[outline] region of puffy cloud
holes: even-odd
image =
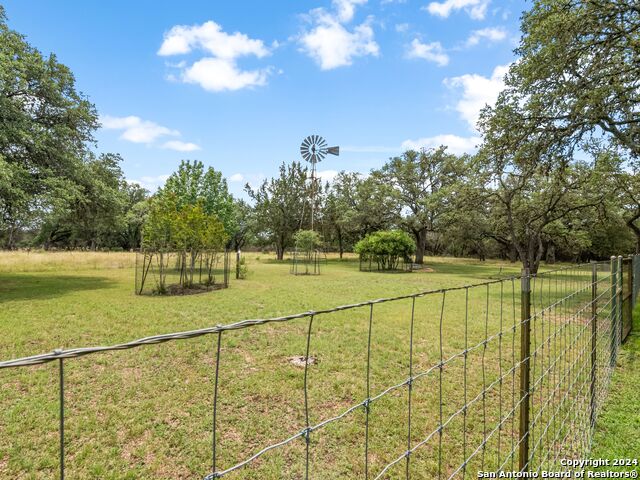
[[[176,140],[165,142],[162,146],[162,148],[167,149],[183,152],[190,152],[194,151],[201,150],[200,146],[194,143],[189,142],[185,142]]]
[[[337,17],[339,21],[344,22],[349,22],[353,19],[355,12],[355,6],[366,4],[368,0],[333,0],[333,3],[336,9],[337,13]]]
[[[245,34],[238,32],[231,34],[224,32],[219,24],[212,21],[208,21],[200,25],[187,26],[181,25],[174,26],[165,34],[163,42],[158,52],[160,56],[166,56],[186,54],[195,49],[201,49],[219,58],[234,59],[243,56],[254,55],[260,58],[269,55],[269,51],[265,46],[262,40],[252,39]]]
[[[425,9],[432,14],[443,18],[447,18],[454,11],[463,9],[472,19],[481,20],[485,18],[487,10],[490,0],[447,0],[440,2],[430,2]]]
[[[415,140],[407,140],[402,143],[402,150],[419,150],[423,148],[436,148],[442,145],[447,146],[447,150],[451,153],[458,154],[469,153],[473,153],[481,142],[481,138],[476,136],[468,137],[462,137],[451,134],[444,134],[431,137],[420,138]]]
[[[149,145],[153,145],[159,140],[168,136],[181,136],[180,132],[158,124],[152,121],[144,120],[136,116],[117,117],[106,115],[100,117],[102,128],[112,130],[122,130],[120,138],[127,141]],[[177,140],[169,140],[161,145],[162,148],[184,152],[200,150],[200,146],[194,143]]]
[[[498,42],[503,40],[507,38],[507,32],[504,28],[498,27],[491,27],[473,31],[467,40],[466,43],[467,46],[474,46],[478,44],[483,40],[490,42]]]
[[[488,105],[493,105],[504,86],[504,77],[508,71],[509,65],[496,66],[490,77],[485,77],[478,74],[466,74],[461,76],[445,79],[445,84],[450,88],[461,92],[459,100],[455,103],[454,108],[473,130],[476,127],[481,109]]]
[[[271,53],[262,40],[251,38],[245,34],[238,32],[231,34],[224,32],[219,24],[212,21],[208,21],[200,25],[194,25],[190,26],[178,25],[171,28],[164,36],[164,40],[157,53],[161,56],[185,55],[197,50],[204,51],[206,56],[189,65],[186,61],[170,66],[179,69],[179,75],[170,74],[169,78],[187,83],[195,83],[207,90],[217,92],[229,90],[237,90],[248,87],[265,85],[272,68],[266,68],[255,70],[242,70],[238,65],[238,58],[252,56],[259,58],[267,57]]]
[[[244,177],[241,173],[237,173],[230,176],[229,179],[230,182],[242,182],[244,181]]]
[[[417,39],[414,39],[408,48],[407,55],[408,58],[418,58],[433,62],[440,66],[446,66],[449,62],[449,57],[445,52],[440,42],[434,42],[426,44],[421,42]]]
[[[236,64],[225,59],[208,57],[197,61],[192,65],[183,70],[182,80],[187,83],[193,83],[198,84],[206,90],[217,92],[228,90],[237,90],[248,87],[265,85],[271,69],[266,69],[247,71],[243,71],[238,68]]]
[[[345,25],[353,19],[355,11],[355,6],[366,3],[366,0],[334,0],[335,12],[331,13],[322,8],[313,9],[308,16],[312,24],[312,28],[304,33],[298,38],[302,51],[315,60],[322,70],[328,70],[352,64],[354,58],[368,55],[377,56],[379,52],[379,45],[375,42],[373,30],[371,26],[371,18],[349,30]]]
[[[176,136],[180,134],[177,130],[173,130],[151,121],[142,120],[141,118],[136,116],[118,117],[107,116],[99,118],[103,128],[107,129],[122,130],[121,138],[131,142],[148,144],[163,136]]]

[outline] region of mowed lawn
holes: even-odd
[[[518,273],[518,264],[429,257],[426,261],[433,271],[403,274],[359,273],[357,259],[330,259],[319,276],[296,277],[289,274],[289,266],[266,254],[246,253],[250,273],[246,280],[231,279],[230,289],[182,297],[142,297],[133,295],[134,255],[126,253],[0,253],[0,360],[47,352],[53,349],[115,344],[146,336],[214,326],[251,318],[265,318],[439,288],[461,286]],[[217,334],[129,350],[97,354],[65,361],[66,455],[67,479],[201,479],[212,470],[212,409]],[[370,387],[372,396],[408,378],[411,357],[413,373],[431,370],[441,357],[445,359],[502,331],[508,333],[416,381],[413,386],[411,441],[413,446],[437,429],[440,416],[445,419],[473,399],[471,406],[413,454],[409,466],[412,479],[425,479],[451,475],[483,442],[488,430],[492,430],[513,406],[518,378],[512,374],[481,398],[477,394],[514,366],[519,333],[508,330],[519,311],[519,280],[480,288],[433,295],[374,306],[370,361]],[[290,362],[291,357],[305,355],[308,318],[222,333],[218,414],[218,469],[228,468],[269,445],[285,439],[305,428],[303,368]],[[0,370],[0,478],[58,479],[58,364],[51,363],[40,366]],[[318,361],[309,368],[309,413],[312,426],[339,414],[366,398],[366,367],[370,306],[316,317],[313,324],[310,353]],[[310,435],[310,478],[362,478],[365,470],[365,413],[362,407]],[[383,467],[407,450],[408,396],[406,386],[371,404],[369,423],[369,474],[373,479]],[[305,440],[299,439],[284,447],[275,449],[225,478],[259,479],[304,478]],[[498,467],[514,444],[512,415],[473,457],[466,474]],[[401,461],[383,478],[404,478],[407,462]],[[413,355],[408,348],[412,309],[414,313]]]

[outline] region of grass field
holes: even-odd
[[[151,335],[208,327],[249,318],[265,318],[439,288],[465,285],[519,272],[516,265],[428,257],[431,272],[405,274],[359,273],[357,261],[331,259],[320,277],[293,277],[288,265],[263,254],[246,254],[250,272],[247,280],[232,281],[230,289],[183,297],[143,297],[133,295],[133,255],[126,253],[0,253],[0,326],[0,360],[62,348],[113,344]],[[65,361],[65,377],[67,477],[75,479],[203,478],[211,469],[212,406],[216,335]],[[507,329],[519,310],[518,281],[449,293],[443,310],[443,295],[433,295],[375,306],[371,342],[371,394],[375,394],[408,378],[410,356],[414,372],[427,371],[440,361],[499,332],[508,332],[416,382],[412,390],[413,409],[411,439],[414,445],[438,427],[439,417],[448,418],[513,367],[519,331]],[[272,443],[288,438],[305,427],[302,368],[291,363],[289,358],[305,354],[308,319],[224,333],[221,350],[218,419],[218,467],[227,468]],[[58,384],[56,363],[41,366],[0,370],[0,478],[58,478]],[[337,415],[366,398],[366,360],[370,306],[316,318],[309,352],[318,362],[309,367],[309,403],[311,425]],[[496,468],[513,447],[513,415],[489,440],[486,435],[513,406],[518,379],[515,373],[476,400],[464,415],[458,415],[443,432],[413,454],[408,467],[413,479],[446,478],[480,445],[485,444],[466,468],[468,477],[475,470]],[[359,409],[311,435],[311,478],[360,478],[364,476],[364,409]],[[407,448],[408,408],[407,389],[380,399],[370,409],[369,471],[372,477]],[[303,478],[305,443],[302,439],[267,453],[249,466],[224,477],[254,479]],[[404,460],[386,474],[383,478],[405,478]],[[412,307],[415,312],[413,356],[408,349]],[[546,326],[556,325],[563,320],[559,315]],[[440,331],[440,312],[445,312]]]
[[[613,377],[610,397],[600,417],[594,440],[591,458],[618,459],[634,459],[640,462],[640,410],[638,406],[638,401],[640,389],[640,330],[640,306],[637,306],[634,315],[634,328],[621,352],[618,368]],[[629,467],[622,466],[610,468],[615,471],[630,471]],[[640,472],[640,466],[635,468]]]

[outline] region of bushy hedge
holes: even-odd
[[[415,244],[411,236],[405,232],[400,230],[391,230],[389,231],[379,231],[368,235],[356,244],[354,250],[362,257],[372,258],[377,262],[379,270],[393,270],[397,269],[401,258],[410,263],[410,257],[415,251]]]

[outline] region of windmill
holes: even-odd
[[[315,209],[316,185],[317,179],[316,175],[317,171],[317,164],[325,158],[327,154],[338,156],[339,154],[339,146],[328,147],[325,139],[318,135],[310,135],[304,139],[300,147],[300,152],[303,159],[311,164],[311,192],[310,196],[311,204],[311,231],[314,227],[314,217]]]

